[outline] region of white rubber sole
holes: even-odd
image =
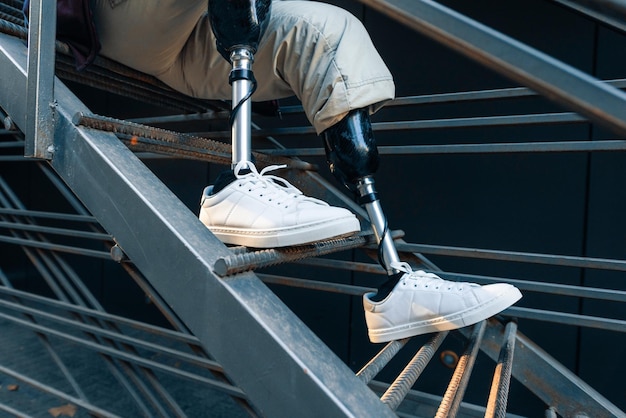
[[[273,248],[306,244],[338,237],[349,235],[360,231],[360,224],[358,220],[355,216],[351,215],[346,217],[293,227],[261,230],[257,229],[228,228],[213,226],[207,226],[216,237],[226,244],[231,244],[257,248]]]
[[[486,303],[450,315],[437,317],[422,321],[418,321],[394,327],[374,330],[368,330],[368,334],[369,338],[372,343],[382,343],[434,332],[446,331],[460,328],[471,325],[494,316],[512,305],[519,300],[522,296],[521,292],[515,287],[507,287],[506,291],[500,294]]]

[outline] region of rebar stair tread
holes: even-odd
[[[285,262],[292,262],[354,248],[368,248],[370,233],[293,248],[256,251],[243,248],[227,248],[216,240],[180,202],[155,179],[128,150],[154,152],[223,164],[229,162],[228,147],[218,142],[92,114],[59,81],[57,92],[58,125],[55,140],[58,149],[50,163],[111,235],[100,232],[84,233],[86,238],[103,240],[113,246],[112,254],[94,252],[91,256],[125,261],[125,257],[144,274],[153,288],[185,323],[194,335],[150,329],[162,337],[181,340],[188,345],[198,345],[224,359],[223,365],[205,356],[175,350],[118,332],[66,319],[16,302],[26,300],[77,313],[77,307],[3,287],[0,294],[13,300],[0,299],[2,308],[64,324],[121,343],[157,351],[202,368],[230,375],[236,384],[188,374],[186,378],[216,387],[229,395],[249,401],[270,417],[296,410],[302,416],[396,416],[394,412],[406,398],[421,396],[411,389],[449,332],[437,333],[418,350],[396,379],[389,386],[373,379],[406,345],[408,340],[390,342],[355,375],[268,290],[251,270]],[[598,417],[621,413],[571,373],[555,365],[554,360],[519,333],[515,322],[490,319],[458,332],[466,337],[466,346],[446,391],[436,409],[436,417],[456,416],[463,407],[461,402],[480,348],[496,362],[487,408],[464,407],[467,416],[505,417],[510,378],[516,376],[531,381],[547,375],[563,383],[564,391],[545,403],[561,405],[566,398],[581,410],[597,411]],[[65,62],[58,74],[73,81],[94,83],[98,88],[111,89],[110,80],[123,77],[118,91],[138,97],[164,93],[163,105],[174,105],[192,111],[215,111],[211,107],[182,97],[173,92],[155,90],[152,82],[129,72],[112,76],[110,63],[106,65],[107,82],[102,82],[97,65],[92,74],[76,74]],[[0,19],[12,36],[0,34],[0,67],[14,81],[25,82],[25,47],[12,37],[24,35],[9,22]],[[181,372],[117,349],[100,346],[91,349],[147,367],[175,374]],[[25,124],[23,103],[9,100],[6,95],[0,95],[0,104],[20,128]],[[36,332],[71,340],[73,336],[1,313],[0,317]],[[127,226],[131,219],[138,222],[137,232],[152,232],[168,245],[161,249],[149,248]],[[310,170],[312,166],[299,160],[257,153],[257,160],[269,163],[285,163],[294,170]],[[246,348],[249,338],[256,338],[259,345],[272,352],[268,363],[279,366],[269,368],[259,362],[254,348]],[[78,309],[80,314],[143,328],[140,324],[90,309]],[[293,400],[267,400],[268,387],[278,392],[286,389],[293,392]],[[244,353],[234,355],[220,343],[215,344],[215,336],[227,339]],[[191,291],[186,291],[171,280],[182,269],[190,276],[184,278]],[[415,244],[405,244],[405,254],[420,262],[428,261],[415,251]],[[29,231],[28,225],[13,221],[1,225],[12,230]],[[37,240],[16,238],[11,243],[28,246]],[[204,297],[223,308],[219,311],[198,300]],[[115,204],[116,197],[128,200],[128,207]],[[109,185],[98,184],[102,174],[112,181]],[[12,209],[0,209],[0,215],[12,217]],[[212,324],[211,319],[218,316],[227,324]],[[55,234],[57,230],[36,228],[38,232]],[[247,331],[225,329],[236,324]],[[367,384],[377,392],[383,390],[380,398],[368,389]],[[197,248],[197,242],[208,242],[207,248]],[[292,388],[284,388],[283,380],[293,382]],[[11,411],[10,406],[0,404],[0,410]],[[2,367],[0,372],[10,375],[12,370]],[[568,399],[566,393],[576,393],[575,399]],[[181,257],[175,262],[170,261],[173,254]],[[70,398],[88,409],[90,405]],[[37,246],[47,248],[43,239]],[[13,209],[13,213],[22,214],[26,212]],[[353,289],[356,295],[364,289]],[[74,339],[77,344],[90,345]],[[513,355],[522,352],[521,358]]]

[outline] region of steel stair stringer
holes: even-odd
[[[220,362],[234,382],[241,387],[255,406],[266,416],[395,416],[364,383],[342,362],[250,271],[222,280],[211,269],[218,257],[228,255],[228,249],[205,228],[201,227],[196,217],[112,134],[77,127],[71,122],[75,112],[90,112],[59,80],[55,78],[55,131],[53,141],[54,150],[50,164],[116,241],[163,298],[185,323],[211,355]],[[26,124],[26,46],[19,40],[0,33],[0,71],[3,75],[0,91],[0,104],[22,131]]]

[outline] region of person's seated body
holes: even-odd
[[[376,50],[361,22],[348,12],[328,4],[311,1],[276,1],[272,2],[264,27],[264,34],[255,47],[253,68],[257,86],[252,99],[258,101],[272,100],[295,95],[301,102],[306,116],[323,141],[331,171],[368,210],[368,215],[381,218],[371,223],[382,254],[380,261],[389,278],[377,291],[362,296],[370,341],[381,342],[437,331],[453,329],[473,324],[497,314],[517,301],[522,295],[514,286],[501,283],[482,286],[475,284],[446,281],[431,273],[416,271],[399,259],[380,209],[373,179],[379,159],[369,117],[395,96],[393,77]],[[228,82],[232,66],[218,49],[210,13],[221,13],[209,7],[206,0],[95,0],[91,9],[102,55],[153,76],[180,92],[197,98],[227,100],[231,98],[231,87]],[[361,229],[358,219],[347,209],[330,206],[320,200],[305,196],[293,186],[270,173],[271,167],[258,171],[253,162],[244,160],[222,174],[203,191],[199,219],[219,238],[226,243],[262,248],[299,245],[356,233]],[[88,0],[75,0],[85,6]]]

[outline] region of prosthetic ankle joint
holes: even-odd
[[[373,174],[378,170],[379,158],[376,144],[373,134],[368,112],[365,108],[352,111],[342,120],[322,133],[327,158],[331,171],[338,180],[354,193],[359,203],[364,206],[369,216],[373,231],[379,246],[379,262],[387,271],[390,275],[398,273],[392,266],[400,261],[392,239],[388,232],[388,226],[374,184]]]

